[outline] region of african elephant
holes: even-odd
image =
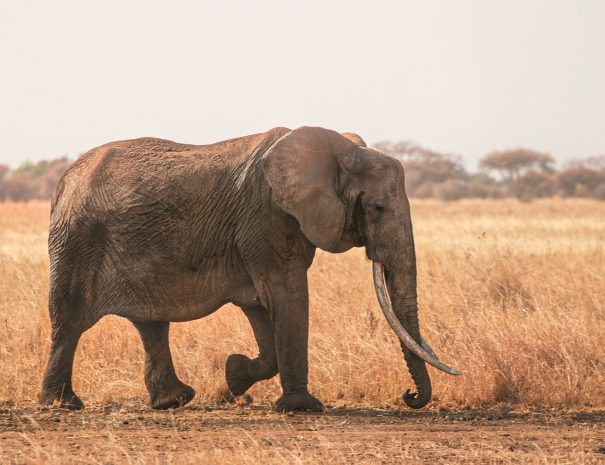
[[[109,143],[83,154],[62,177],[52,199],[49,238],[50,273],[49,310],[52,329],[51,348],[40,397],[42,403],[59,403],[62,407],[78,409],[84,406],[72,389],[72,368],[75,349],[81,334],[107,314],[128,318],[139,332],[146,353],[145,382],[153,409],[174,408],[188,403],[194,396],[194,390],[180,381],[175,374],[169,347],[169,323],[203,318],[230,301],[241,308],[249,320],[260,352],[254,360],[240,354],[229,355],[226,364],[226,381],[233,394],[242,395],[252,384],[279,374],[283,393],[275,407],[276,411],[322,410],[322,403],[308,392],[308,298],[307,273],[317,248],[336,253],[364,245],[367,257],[374,262],[374,278],[380,305],[400,341],[417,393],[405,392],[404,400],[411,408],[423,408],[431,398],[431,384],[425,361],[453,375],[459,372],[441,363],[420,335],[416,293],[416,262],[409,203],[405,193],[403,168],[397,160],[366,147],[360,136],[314,127],[303,127],[293,130],[282,128],[208,145],[186,145],[152,137]]]

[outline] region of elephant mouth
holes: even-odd
[[[419,344],[413,339],[399,320],[393,309],[387,287],[386,283],[384,265],[377,261],[373,261],[373,275],[375,288],[378,300],[387,321],[402,343],[414,354],[427,363],[451,375],[459,376],[461,372],[445,364],[438,359],[435,353],[428,343],[421,339],[421,344]]]

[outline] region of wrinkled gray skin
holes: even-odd
[[[276,402],[276,411],[322,410],[322,403],[308,392],[308,298],[307,271],[318,247],[330,252],[342,252],[356,246],[365,246],[368,258],[384,263],[389,292],[397,317],[414,340],[420,344],[416,292],[416,266],[410,209],[404,188],[404,173],[400,162],[366,147],[361,138],[320,128],[304,127],[292,131],[284,128],[204,146],[185,145],[159,139],[147,138],[109,143],[85,154],[63,176],[53,196],[49,240],[50,268],[49,310],[52,326],[52,346],[39,401],[73,409],[84,407],[72,388],[72,363],[80,335],[105,315],[118,315],[130,319],[140,334],[146,354],[145,381],[154,409],[183,406],[194,397],[194,390],[176,377],[169,348],[169,323],[203,318],[230,301],[241,308],[250,322],[260,351],[254,360],[240,354],[229,355],[226,365],[227,384],[235,395],[241,395],[256,382],[279,374],[284,395]],[[403,346],[404,356],[416,386],[417,394],[404,394],[404,401],[413,408],[422,408],[431,398],[431,384],[424,362]]]

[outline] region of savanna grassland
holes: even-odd
[[[423,334],[444,361],[464,372],[456,378],[431,369],[435,399],[424,411],[412,412],[400,401],[403,390],[413,387],[395,338],[375,301],[370,264],[361,249],[335,256],[319,251],[310,272],[311,333],[310,340],[310,389],[328,407],[325,414],[280,415],[269,411],[280,393],[277,379],[257,384],[243,398],[231,399],[224,378],[224,362],[230,352],[256,356],[256,347],[249,324],[238,309],[228,305],[204,320],[171,325],[172,351],[178,375],[198,392],[194,402],[183,409],[169,412],[153,412],[146,406],[147,396],[143,380],[143,349],[135,329],[128,321],[108,316],[83,335],[75,358],[74,388],[88,409],[73,413],[38,407],[35,402],[50,341],[47,311],[48,259],[46,250],[48,203],[0,204],[0,463],[355,463],[597,463],[605,457],[605,202],[576,199],[552,199],[523,203],[513,200],[413,201],[413,214],[418,262],[420,317]]]

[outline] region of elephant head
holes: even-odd
[[[286,212],[296,218],[304,235],[313,245],[330,252],[343,252],[355,246],[365,246],[368,259],[373,261],[374,279],[378,300],[389,323],[399,338],[407,365],[416,386],[416,393],[405,392],[403,399],[411,408],[421,408],[429,402],[431,397],[431,384],[425,362],[453,375],[460,373],[439,361],[431,348],[420,336],[417,305],[416,282],[416,260],[409,202],[405,192],[403,167],[395,159],[368,148],[359,136],[349,133],[342,134],[321,128],[301,127],[284,135],[269,148],[263,157],[263,169],[272,191],[273,201]]]

